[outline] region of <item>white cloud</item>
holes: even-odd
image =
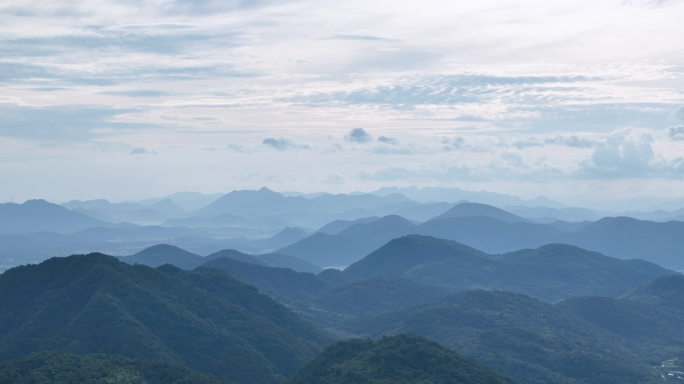
[[[668,135],[671,140],[676,141],[684,140],[684,126],[680,125],[676,126],[674,126],[669,128],[669,130]]]
[[[652,146],[653,136],[646,134],[640,134],[628,129],[616,132],[608,136],[602,146],[595,149],[590,159],[580,162],[580,172],[586,176],[598,178],[621,178],[670,177],[680,173],[681,165],[681,157],[669,161],[655,153]]]

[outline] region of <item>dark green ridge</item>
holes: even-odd
[[[362,340],[356,339],[338,342],[328,348],[316,358],[310,362],[294,377],[288,380],[286,384],[309,384],[313,383],[324,384],[388,384],[392,383],[423,384],[514,384],[512,380],[475,361],[460,355],[434,342],[419,336],[407,335],[399,335],[375,340]]]
[[[0,383],[25,384],[72,384],[76,383],[103,384],[121,383],[132,384],[231,384],[212,376],[200,374],[180,366],[160,361],[153,361],[133,359],[120,356],[111,356],[99,354],[81,355],[75,355],[62,352],[53,351],[51,352],[42,352],[5,362],[0,364]]]
[[[115,354],[133,358],[157,359],[180,365],[227,380],[249,383],[265,380],[271,383],[277,383],[294,374],[332,341],[330,337],[274,300],[219,270],[205,268],[190,272],[168,265],[154,269],[141,265],[129,265],[102,253],[49,259],[40,264],[16,267],[0,275],[0,337],[0,362],[39,351],[56,350],[77,354],[96,353]]]
[[[618,335],[596,326],[569,312],[555,306],[524,295],[510,292],[481,290],[461,292],[430,304],[378,314],[362,316],[339,324],[340,329],[353,334],[374,337],[406,333],[424,336],[488,366],[522,383],[586,383],[650,383],[659,380],[651,365],[666,359],[671,350],[660,348],[652,350],[652,345],[633,344]]]

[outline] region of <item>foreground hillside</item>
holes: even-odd
[[[384,337],[378,340],[352,340],[339,342],[329,347],[320,355],[308,364],[294,377],[286,383],[291,384],[308,384],[312,383],[329,384],[342,384],[369,383],[373,384],[396,383],[426,383],[493,384],[513,384],[512,380],[481,364],[457,354],[438,344],[422,337],[409,335],[400,335],[392,337]]]
[[[133,358],[157,359],[180,365],[227,380],[248,383],[264,380],[277,383],[292,375],[332,341],[329,337],[278,303],[249,286],[216,269],[205,269],[189,272],[168,265],[155,269],[140,265],[131,266],[101,253],[50,259],[40,264],[14,268],[0,275],[0,308],[0,362],[39,351],[58,350],[76,354],[95,353],[115,354]]]
[[[0,383],[27,384],[66,384],[77,383],[100,384],[125,383],[136,384],[231,384],[217,378],[196,373],[186,368],[159,361],[150,361],[131,359],[119,356],[95,355],[75,355],[62,352],[42,352],[0,364]]]
[[[466,291],[426,305],[362,317],[342,323],[341,327],[349,333],[367,337],[376,337],[405,333],[424,336],[491,367],[521,383],[615,383],[644,383],[655,382],[658,378],[651,365],[667,358],[672,349],[653,349],[654,345],[643,346],[602,329],[563,309],[520,294],[492,291]],[[684,318],[680,318],[674,325],[679,324]]]

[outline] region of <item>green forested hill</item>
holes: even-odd
[[[233,381],[249,383],[265,380],[274,383],[296,373],[303,364],[311,359],[332,341],[328,336],[278,303],[249,286],[216,269],[201,269],[191,272],[167,265],[155,269],[140,265],[131,266],[101,253],[50,259],[40,264],[14,268],[0,275],[0,328],[0,362],[39,351],[59,350],[76,354],[95,353],[116,354],[134,358],[156,359],[185,366],[197,371]]]
[[[392,384],[397,383],[414,384],[513,384],[512,380],[472,360],[459,355],[436,343],[419,336],[407,335],[399,335],[375,340],[352,340],[339,342],[329,347],[315,359],[307,364],[296,376],[288,380],[287,384]]]
[[[492,291],[465,291],[426,305],[369,316],[364,316],[345,322],[341,327],[349,333],[374,337],[404,333],[423,335],[495,369],[521,383],[605,383],[646,383],[656,379],[650,364],[660,356],[636,345],[631,345],[624,339],[550,304],[516,293]]]
[[[438,287],[424,284],[394,276],[381,276],[348,284],[335,288],[312,299],[311,302],[319,308],[340,314],[353,315],[370,312],[379,312],[422,304],[437,300],[447,295],[446,291]]]
[[[305,292],[312,295],[318,294],[322,292],[327,288],[327,284],[311,273],[301,272],[297,272],[291,269],[265,266],[250,264],[226,257],[221,257],[204,263],[204,267],[219,268],[235,276],[246,283],[253,285],[263,290],[288,297],[300,292]]]
[[[54,351],[52,352],[42,352],[5,362],[0,364],[0,383],[25,384],[74,384],[78,383],[101,384],[230,384],[213,376],[202,375],[180,366],[159,361],[151,361],[131,359],[120,356],[111,356],[98,354],[84,355],[76,355]]]
[[[684,275],[679,274],[662,277],[640,286],[622,296],[621,299],[633,302],[650,303],[665,306],[677,310],[684,311]]]

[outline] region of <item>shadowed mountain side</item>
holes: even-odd
[[[459,258],[473,260],[478,264],[490,262],[485,259],[486,254],[477,250],[452,241],[447,241],[426,236],[412,235],[392,240],[388,243],[359,261],[346,268],[342,273],[359,278],[368,278],[385,275],[392,275],[399,276],[419,265],[451,258]]]
[[[577,207],[559,209],[547,207],[536,207],[532,208],[523,206],[506,206],[505,210],[521,217],[531,219],[552,218],[556,220],[561,220],[571,222],[594,221],[600,219],[601,215],[591,210],[583,208],[575,208]]]
[[[483,365],[457,354],[438,344],[422,337],[410,335],[401,335],[377,340],[352,340],[339,342],[329,347],[315,359],[307,364],[296,376],[287,381],[288,384],[299,384],[322,383],[331,384],[380,383],[404,383],[409,384],[432,383],[487,384],[515,384],[511,380]]]
[[[503,253],[526,248],[535,248],[551,242],[559,235],[563,234],[564,230],[547,225],[522,222],[508,223],[498,219],[486,216],[476,216],[474,217],[456,217],[431,220],[414,228],[414,233],[445,239],[453,240],[488,253]]]
[[[223,227],[244,227],[250,225],[250,220],[241,216],[230,214],[224,214],[210,217],[197,217],[175,218],[168,219],[160,225],[164,226],[202,227],[220,228]]]
[[[578,230],[590,224],[590,221],[575,222],[570,222],[558,220],[551,222],[547,223],[547,224],[565,231],[570,232]]]
[[[157,359],[180,365],[228,380],[252,383],[262,380],[277,383],[294,374],[330,342],[329,337],[281,305],[249,286],[216,269],[201,269],[189,272],[167,265],[154,269],[143,265],[131,266],[101,253],[50,259],[40,264],[14,268],[0,275],[0,308],[0,361],[44,350],[59,350],[75,354],[96,353],[117,354],[133,358]]]
[[[181,366],[158,361],[131,359],[120,356],[111,356],[100,354],[76,355],[54,351],[36,353],[0,364],[0,382],[18,384],[50,384],[73,383],[104,384],[118,383],[157,384],[231,384],[215,377],[197,373]]]
[[[210,254],[203,259],[203,263],[220,258],[228,258],[236,260],[242,262],[250,264],[264,266],[269,266],[265,261],[260,260],[254,256],[250,255],[231,249],[226,249],[228,250],[224,250]]]
[[[306,238],[278,252],[302,258],[320,266],[315,259],[319,255],[323,255],[326,265],[344,266],[349,261],[355,261],[379,247],[380,240],[390,241],[392,235],[399,237],[410,232],[418,234],[457,241],[468,246],[493,254],[509,252],[529,248],[537,248],[543,245],[553,243],[569,244],[622,259],[642,259],[676,270],[684,270],[684,222],[672,221],[664,223],[649,222],[628,218],[605,218],[593,223],[572,225],[552,225],[521,222],[509,223],[488,216],[476,216],[472,217],[456,217],[432,220],[419,225],[413,225],[408,221],[388,220],[385,227],[375,229],[370,223],[353,225],[336,235],[316,239]],[[363,234],[363,240],[355,242],[342,236],[354,232]],[[382,223],[383,218],[372,223]]]
[[[557,307],[572,313],[601,328],[626,338],[643,342],[648,342],[652,341],[662,345],[671,345],[680,348],[684,347],[684,312],[676,310],[668,306],[649,303],[634,302],[619,298],[618,299],[594,296],[576,297],[560,301],[554,304]],[[670,356],[664,356],[663,360],[668,359]]]
[[[640,383],[655,382],[659,378],[648,364],[648,357],[645,351],[625,349],[623,339],[550,304],[516,293],[495,291],[466,291],[426,305],[369,316],[365,316],[345,322],[341,327],[349,332],[376,337],[404,333],[422,335],[491,367],[521,383]]]
[[[496,219],[509,223],[524,222],[530,222],[532,221],[495,207],[490,205],[466,202],[468,203],[461,203],[454,206],[445,212],[430,219],[431,220],[436,220],[450,218],[456,218],[482,216],[490,217]]]
[[[684,275],[679,274],[662,277],[642,285],[622,296],[621,299],[626,301],[633,302],[656,304],[680,311],[684,311]]]
[[[661,223],[657,222],[643,221],[626,217],[610,217],[601,219],[578,230],[558,236],[555,241],[575,245],[583,248],[597,251],[612,256],[622,258],[637,258],[647,260],[669,268],[678,269],[684,269],[684,222],[678,221],[672,221]]]
[[[584,295],[598,295],[616,297],[648,281],[674,272],[641,260],[620,260],[572,246],[553,244],[532,250],[524,250],[503,255],[491,256],[456,242],[416,235],[397,238],[346,269],[342,274],[360,278],[387,275],[393,275],[460,290],[481,288],[490,289],[501,289],[524,293],[543,300],[551,302],[568,297]]]
[[[267,239],[262,241],[265,247],[278,248],[286,246],[296,242],[307,237],[308,233],[300,228],[288,227],[271,237]]]
[[[412,233],[453,240],[490,253],[502,253],[524,248],[535,248],[551,242],[557,236],[564,233],[563,230],[549,225],[520,222],[511,224],[494,218],[484,216],[466,217],[458,217],[433,220],[417,225],[403,218],[392,215],[367,223],[352,225],[335,235],[329,235],[318,233],[278,250],[277,252],[298,257],[321,267],[336,266],[346,266],[360,259],[391,240]]]
[[[323,233],[316,233],[289,246],[279,249],[277,253],[294,256],[323,268],[328,267],[344,267],[360,259],[373,250],[381,246],[390,240],[410,233],[413,224],[409,221],[398,216],[387,216],[370,222],[355,224],[343,230],[336,235],[330,235]]]
[[[317,274],[323,270],[320,267],[300,259],[292,256],[274,253],[269,254],[258,255],[254,257],[272,267],[288,268],[298,272],[305,272]]]
[[[93,218],[82,213],[72,211],[62,206],[50,203],[44,200],[29,200],[21,204],[16,204],[12,203],[0,204],[0,233],[5,234],[17,234],[46,231],[58,233],[70,233],[80,231],[89,227],[102,226],[112,226],[112,224]]]
[[[438,287],[423,284],[394,276],[381,276],[341,286],[324,293],[311,300],[313,304],[322,309],[341,314],[350,315],[372,312],[379,312],[413,306],[437,300],[447,295],[446,291]]]
[[[377,248],[390,239],[380,239],[372,236],[360,235],[353,235],[349,236],[339,235],[330,235],[323,233],[316,233],[300,241],[276,251],[276,253],[293,256],[309,262],[322,268],[333,267],[344,267],[358,260],[372,250]]]
[[[288,297],[303,291],[313,295],[321,294],[328,286],[314,274],[308,273],[296,272],[287,268],[277,268],[258,265],[250,264],[226,257],[221,257],[214,260],[209,261],[203,265],[204,267],[217,268],[221,269],[236,277],[247,284],[253,285],[264,291],[265,291]]]
[[[379,217],[370,217],[362,218],[355,220],[336,220],[329,223],[323,226],[316,231],[318,233],[323,233],[331,235],[335,235],[344,230],[354,225],[368,223],[379,219]]]
[[[423,222],[427,221],[446,212],[456,204],[441,202],[439,203],[430,203],[408,207],[402,208],[391,213],[414,221]]]

